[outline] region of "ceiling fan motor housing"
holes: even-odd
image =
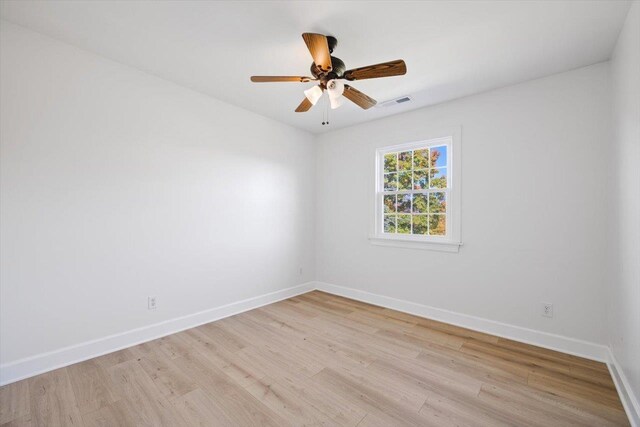
[[[337,78],[341,78],[346,70],[346,66],[344,62],[340,59],[331,55],[332,70],[327,73],[324,72],[314,63],[311,64],[310,71],[314,78],[318,79],[322,82]]]
[[[332,36],[326,36],[327,42],[329,49],[330,53],[334,52],[333,51],[337,46],[338,42],[336,38]]]

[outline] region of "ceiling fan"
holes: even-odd
[[[398,60],[347,70],[344,62],[340,59],[330,55],[338,44],[335,37],[312,33],[303,33],[302,36],[310,52],[313,59],[310,70],[313,77],[299,76],[252,76],[250,81],[259,83],[268,82],[297,82],[306,83],[312,81],[318,81],[317,85],[304,91],[305,97],[295,111],[300,112],[306,112],[322,98],[323,92],[327,91],[332,109],[338,108],[346,98],[366,110],[376,105],[377,101],[349,85],[344,83],[344,80],[350,81],[402,75],[406,74],[406,63],[402,60]]]

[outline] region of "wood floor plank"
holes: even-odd
[[[401,355],[407,357],[416,357],[419,353],[419,349],[415,346],[408,342],[393,341],[382,335],[370,334],[363,333],[357,329],[350,327],[348,322],[339,323],[323,319],[317,319],[313,321],[314,325],[320,327],[315,331],[326,338],[341,344],[346,345],[358,351],[368,353],[375,357],[390,355]]]
[[[436,392],[430,396],[421,411],[421,415],[426,417],[438,415],[449,423],[454,425],[473,426],[524,426],[529,423],[521,424],[522,420],[514,418],[503,412],[494,410],[488,406],[484,406],[481,401],[473,397],[451,396],[444,396]]]
[[[527,384],[529,374],[529,370],[522,367],[505,364],[497,364],[487,363],[480,359],[464,353],[452,350],[446,347],[433,344],[423,348],[421,353],[416,359],[418,364],[428,368],[432,366],[440,366],[483,382],[492,383],[514,383]]]
[[[316,375],[314,379],[330,392],[341,396],[343,399],[352,401],[356,405],[363,409],[368,415],[369,420],[380,420],[381,423],[389,425],[423,425],[426,423],[417,412],[407,410],[395,401],[386,396],[377,388],[367,386],[336,371],[327,368]]]
[[[350,307],[346,307],[342,304],[336,301],[329,300],[320,298],[313,294],[304,294],[297,297],[296,298],[301,301],[310,304],[321,311],[325,311],[332,314],[335,313],[344,315],[351,313],[356,310]]]
[[[174,334],[152,341],[157,344],[157,348],[167,356],[173,359],[181,357],[187,355],[192,351],[188,344],[178,338],[177,334]]]
[[[185,374],[195,379],[200,388],[208,395],[215,408],[231,421],[234,425],[243,426],[286,426],[291,424],[256,399],[242,387],[237,384],[223,372],[208,362],[202,355],[196,353],[183,357],[179,366]]]
[[[255,364],[266,376],[275,376],[279,379],[288,383],[293,387],[297,384],[303,382],[317,373],[321,367],[314,368],[313,370],[308,370],[303,367],[293,364],[285,358],[281,357],[282,353],[277,353],[263,346],[257,346],[245,349],[240,352],[236,356],[245,363]]]
[[[251,322],[255,327],[265,331],[271,338],[275,335],[278,339],[271,341],[282,345],[286,345],[289,339],[303,340],[310,333],[306,328],[292,324],[292,322],[288,322],[280,319],[265,311],[258,309],[247,313],[247,316],[243,316],[247,321]]]
[[[382,307],[371,304],[348,298],[323,292],[324,291],[315,290],[304,295],[306,295],[314,298],[318,298],[327,301],[331,301],[337,304],[341,304],[351,308],[355,310],[364,310],[372,312],[383,312],[388,309]]]
[[[272,378],[264,377],[246,388],[246,390],[276,413],[285,418],[294,421],[300,425],[330,425],[331,421],[329,417],[309,403],[305,399],[300,399],[298,394],[291,388],[285,384],[283,385]]]
[[[601,392],[570,383],[554,377],[535,374],[531,374],[529,378],[529,386],[535,389],[554,394],[571,400],[584,407],[597,408],[600,415],[604,418],[610,419],[615,421],[625,419],[624,411],[621,402],[617,399],[615,395],[606,395]]]
[[[140,358],[139,364],[151,379],[162,395],[168,399],[176,398],[196,389],[197,387],[195,381],[180,370],[178,366],[182,358],[171,359],[155,354]]]
[[[76,402],[79,409],[82,414],[94,411],[111,404],[117,400],[113,389],[113,385],[104,367],[92,359],[70,366],[66,368],[73,390]]]
[[[243,387],[267,375],[259,366],[243,357],[238,357],[238,351],[234,352],[230,351],[211,342],[208,337],[199,331],[197,327],[181,335],[181,339],[189,341],[194,349],[200,353],[211,364],[221,370],[237,383]]]
[[[367,324],[374,326],[379,329],[398,329],[402,330],[409,329],[417,325],[417,320],[404,318],[403,319],[388,315],[381,312],[358,311],[354,311],[345,316],[345,317]]]
[[[292,387],[301,399],[312,405],[317,409],[328,417],[331,421],[330,425],[350,427],[357,426],[366,415],[365,411],[352,402],[344,399],[339,395],[332,393],[312,377],[304,380]]]
[[[30,402],[31,423],[40,426],[80,426],[82,422],[81,417],[69,378],[66,369],[59,369],[28,379]]]
[[[429,319],[421,318],[393,310],[385,309],[384,314],[391,317],[406,318],[412,318],[416,319],[416,325],[413,329],[424,328],[433,331],[444,333],[455,336],[459,338],[472,338],[476,340],[492,343],[496,343],[500,340],[498,337],[464,328]]]
[[[13,420],[20,419],[24,417],[29,418],[30,410],[29,390],[27,381],[20,381],[0,388],[0,426]]]
[[[233,352],[243,349],[251,345],[251,342],[244,337],[236,334],[231,333],[221,328],[215,323],[206,324],[194,329],[198,330],[205,334],[213,342],[218,346],[228,351]]]
[[[184,420],[173,411],[169,402],[161,393],[147,374],[137,360],[130,360],[109,368],[109,374],[117,386],[120,400],[127,407],[122,410],[137,425],[174,426],[184,424]]]
[[[402,331],[398,330],[381,330],[376,333],[378,336],[385,337],[397,342],[403,342],[407,344],[410,344],[420,352],[420,351],[424,346],[432,343],[458,350],[468,339],[454,336],[436,331],[417,330],[412,328]]]
[[[92,359],[95,363],[106,369],[118,364],[131,360],[136,359],[136,354],[135,350],[146,346],[146,344],[141,344],[136,346],[117,351],[101,356]]]
[[[571,363],[567,361],[557,360],[552,360],[537,357],[512,349],[502,347],[474,340],[468,340],[459,350],[463,352],[496,363],[509,363],[514,364],[532,369],[537,368],[544,368],[558,372],[571,373]]]
[[[82,415],[83,424],[88,427],[100,427],[123,426],[135,425],[138,420],[132,413],[126,402],[118,401],[91,412]]]
[[[341,366],[366,365],[370,364],[376,357],[365,349],[360,346],[355,346],[349,341],[349,337],[360,332],[356,329],[344,329],[344,325],[337,324],[332,321],[323,321],[320,319],[314,318],[313,320],[287,319],[288,323],[292,324],[294,328],[305,329],[307,332],[307,336],[301,340],[293,341],[290,344],[306,356],[320,364],[337,367]],[[335,334],[339,331],[340,336],[347,338],[338,342],[335,338]]]
[[[577,386],[585,388],[595,394],[601,394],[606,399],[611,399],[615,402],[619,401],[615,392],[615,385],[610,377],[605,378],[603,374],[594,372],[592,370],[583,368],[571,369],[569,373],[546,368],[530,368],[530,374],[533,374],[547,377],[551,377],[568,383]]]
[[[268,325],[262,325],[247,317],[240,315],[236,315],[219,321],[219,326],[225,330],[244,336],[249,336],[253,338],[252,343],[255,345],[267,345],[277,343],[281,345],[287,345],[288,340],[282,336],[277,334],[273,329],[268,328]]]
[[[489,406],[496,408],[515,420],[519,420],[522,425],[528,424],[542,427],[551,425],[574,426],[584,426],[596,424],[600,426],[616,425],[608,420],[598,417],[593,414],[577,410],[569,406],[559,404],[553,405],[545,405],[545,410],[541,412],[539,397],[523,388],[516,391],[513,387],[490,385],[485,384],[477,397]]]
[[[190,426],[226,426],[230,427],[235,425],[231,419],[224,415],[224,412],[219,409],[215,401],[202,390],[198,388],[176,398],[172,402],[174,406]]]
[[[479,392],[483,383],[475,378],[468,377],[463,374],[447,369],[435,366],[426,367],[415,363],[411,360],[407,360],[400,358],[387,358],[377,360],[366,368],[370,370],[379,370],[381,374],[400,378],[404,381],[412,382],[429,393],[438,392],[447,396],[458,396],[475,397]]]
[[[288,313],[296,317],[303,318],[313,318],[318,316],[318,313],[312,309],[309,305],[302,302],[296,301],[292,299],[287,299],[261,308],[273,308],[275,311],[283,313]]]
[[[34,425],[32,421],[30,416],[24,416],[22,417],[16,418],[6,423],[1,424],[2,427],[31,427]]]
[[[237,426],[281,426],[318,425],[351,427],[380,426],[626,426],[630,425],[606,365],[596,362],[321,292],[315,291],[1,387],[0,392],[0,427],[9,426]]]
[[[503,338],[499,338],[496,344],[502,348],[508,348],[529,355],[550,360],[558,360],[571,363],[572,366],[589,368],[598,371],[605,373],[608,373],[608,369],[605,363],[590,360],[576,356],[540,347],[534,346]]]
[[[299,343],[294,344],[295,348],[307,357],[326,367],[340,368],[341,367],[350,367],[367,366],[376,358],[365,352],[358,352],[343,344],[333,342],[322,336],[310,335],[308,338]]]
[[[378,389],[382,395],[409,411],[418,412],[427,399],[430,394],[424,387],[417,386],[414,382],[404,380],[403,377],[387,375],[378,370],[365,367],[347,367],[343,366],[333,370],[363,386],[373,389]]]

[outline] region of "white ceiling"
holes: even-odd
[[[626,1],[460,1],[405,2],[397,1],[340,2],[86,1],[52,1],[2,0],[0,4],[2,18],[217,98],[299,128],[318,133],[599,62],[609,58],[630,4]],[[316,107],[306,114],[293,112],[304,96],[302,91],[313,84],[287,83],[254,84],[249,81],[249,75],[308,75],[311,58],[301,37],[302,32],[318,32],[338,37],[338,48],[333,52],[351,68],[402,58],[407,63],[408,73],[404,76],[354,82],[354,86],[380,102],[409,94],[414,102],[387,108],[375,108],[365,111],[350,103],[330,113],[331,126],[321,126],[323,108]]]

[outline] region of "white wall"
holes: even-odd
[[[608,64],[604,63],[414,111],[323,135],[318,138],[318,177],[317,274],[320,281],[509,324],[598,343],[605,343],[604,290],[607,224],[613,219],[608,211],[607,156],[611,155],[609,118],[610,96]],[[434,129],[462,126],[462,240],[464,244],[458,254],[375,246],[368,242],[373,203],[374,155],[376,147],[419,140]],[[541,316],[541,301],[554,303],[555,316],[551,319]]]
[[[607,281],[607,291],[610,296],[609,312],[609,340],[614,356],[622,368],[635,395],[636,406],[640,395],[640,3],[634,2],[630,10],[624,27],[620,35],[611,61],[613,96],[613,120],[614,142],[612,151],[613,157],[613,170],[612,175],[616,194],[613,230],[612,270]],[[637,409],[640,418],[640,405]]]
[[[314,147],[311,135],[2,21],[1,25],[1,134],[1,212],[0,362],[5,365],[20,359],[296,285],[314,279]],[[147,296],[158,296],[159,309],[147,311]]]
[[[638,8],[633,6],[613,59],[615,150],[602,142],[611,140],[609,65],[600,64],[318,136],[316,162],[313,136],[2,21],[0,27],[0,257],[0,365],[300,284],[313,279],[523,327],[599,343],[611,342],[614,352],[638,392],[639,314],[638,112]],[[458,254],[374,246],[369,243],[375,147],[416,140],[434,130],[457,126],[463,129],[462,239],[465,243]],[[540,315],[542,300],[556,305],[553,320]],[[148,295],[158,296],[159,308],[153,312],[146,309]],[[610,165],[616,165],[617,193],[611,194]],[[611,292],[608,330],[603,302]],[[619,224],[618,239],[610,239],[612,224]],[[609,272],[606,267],[607,249],[613,247]]]

